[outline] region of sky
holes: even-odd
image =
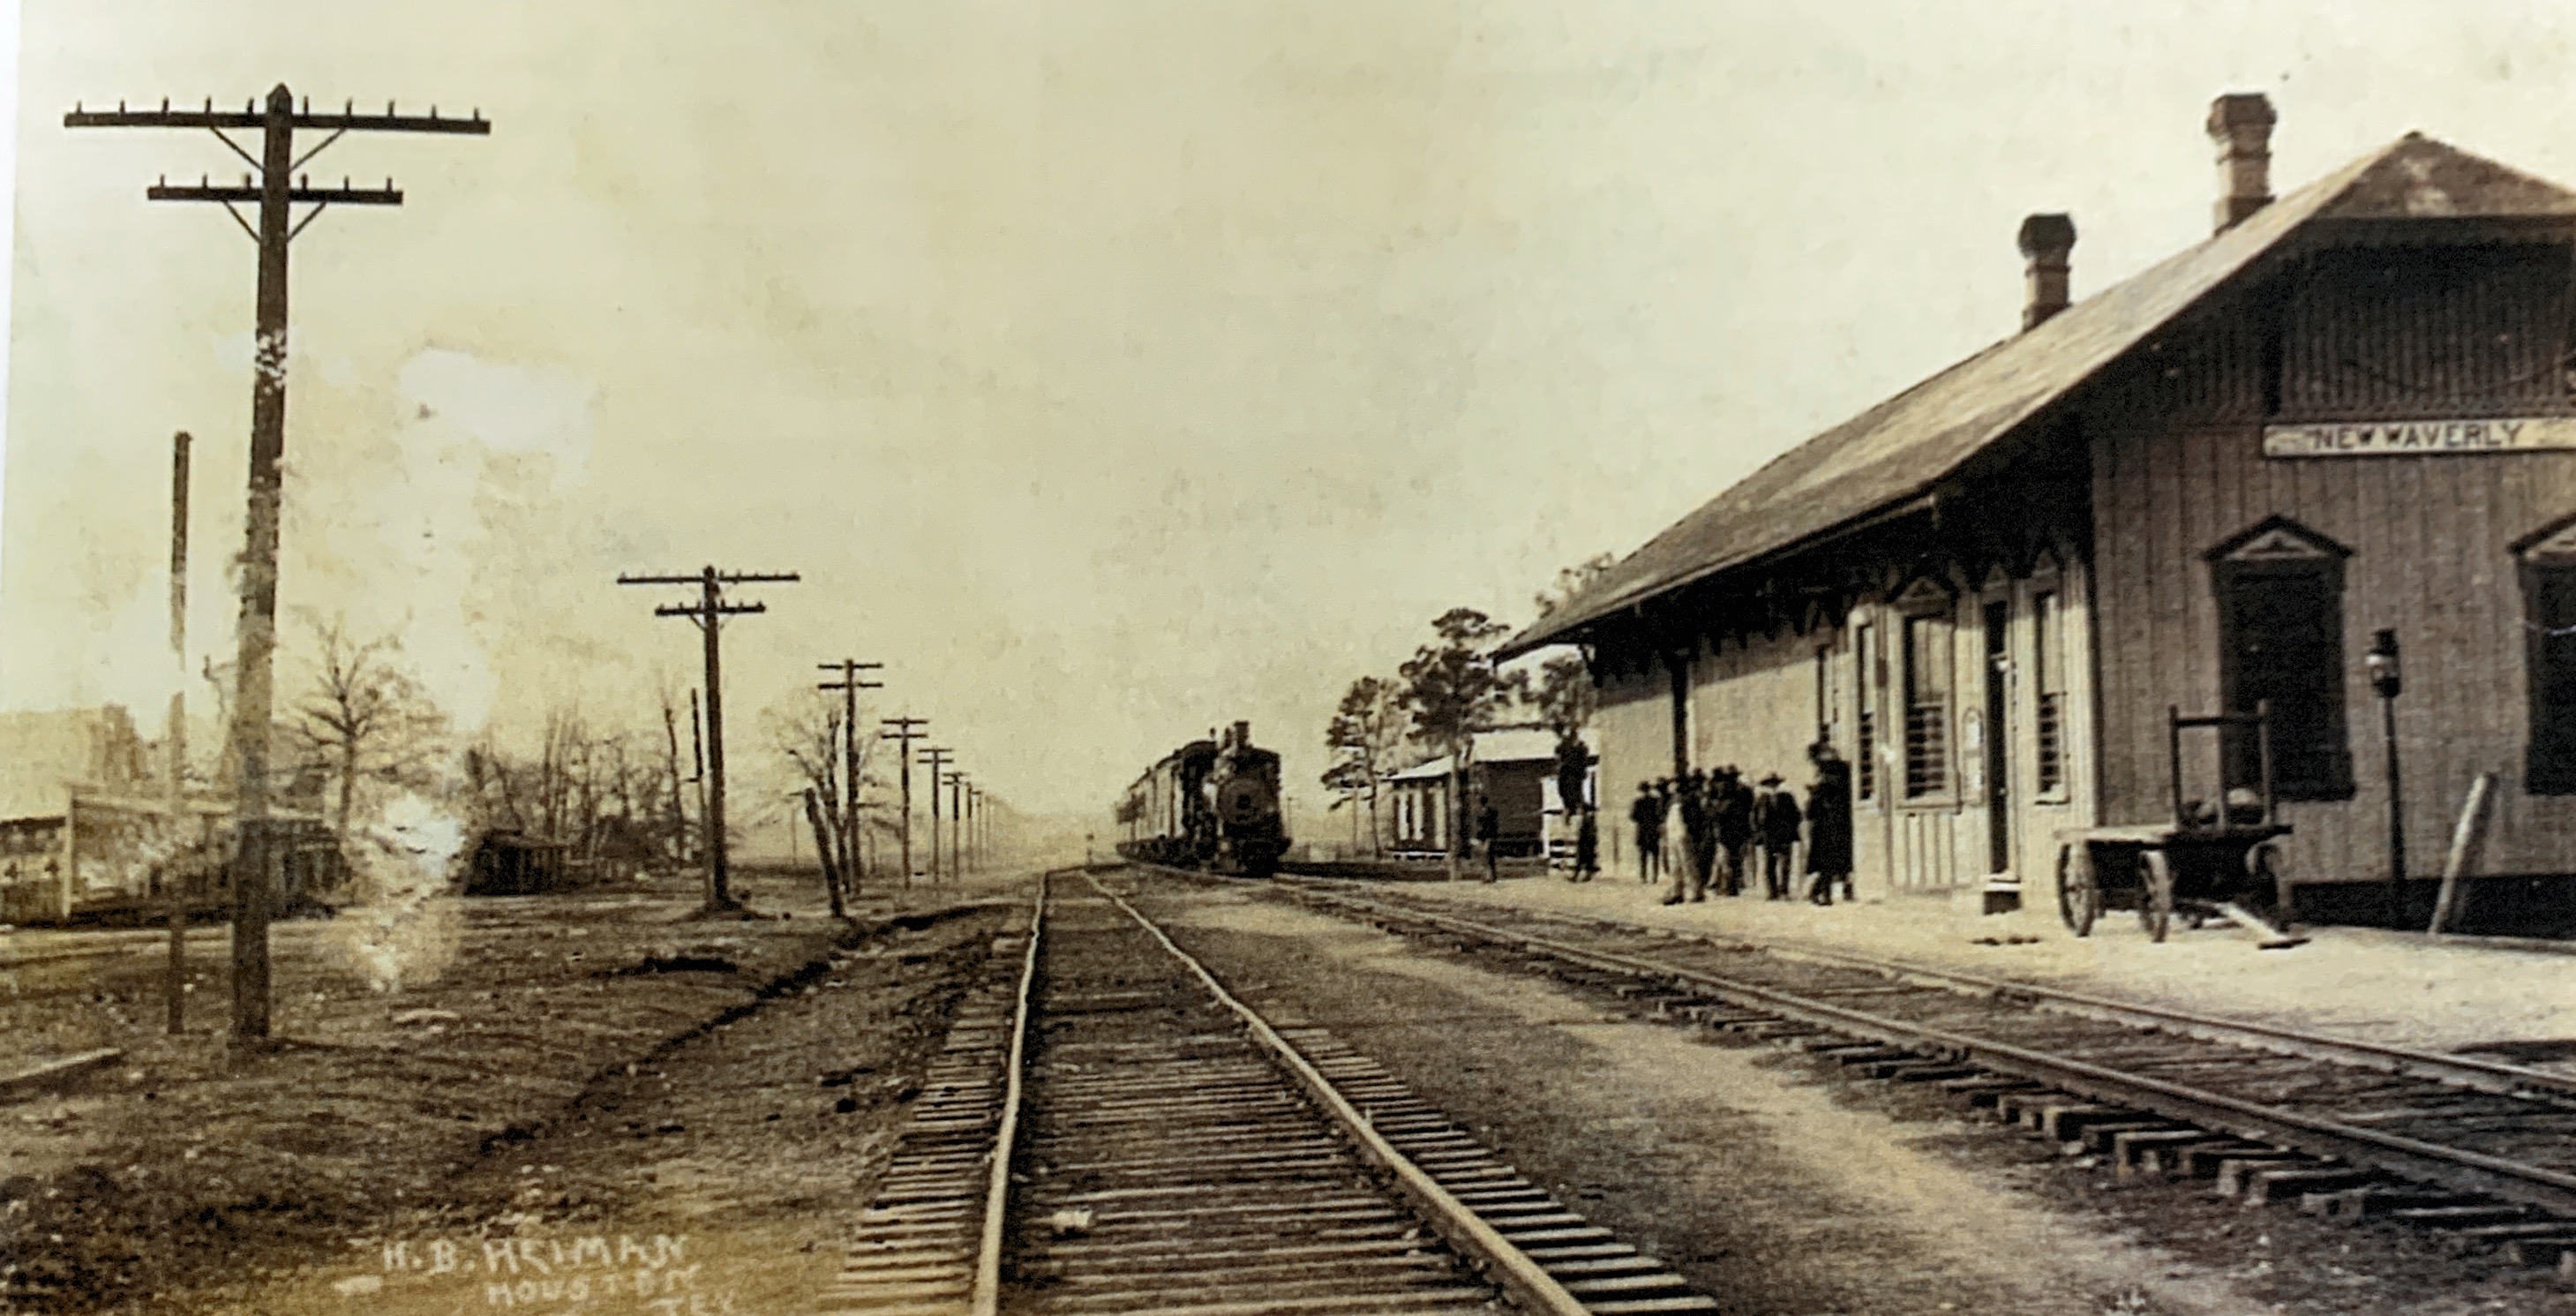
[[[315,181],[394,179],[404,206],[327,212],[295,243],[283,583],[289,688],[321,624],[392,636],[458,723],[510,744],[566,706],[608,725],[657,726],[653,689],[696,680],[697,635],[651,609],[684,593],[615,585],[618,572],[799,571],[802,581],[740,590],[769,607],[726,631],[735,762],[761,753],[755,718],[845,655],[887,663],[876,713],[914,712],[993,793],[1032,810],[1094,810],[1168,748],[1245,718],[1311,803],[1325,720],[1351,679],[1392,672],[1453,605],[1520,622],[1559,567],[1636,545],[1774,454],[2018,327],[2023,215],[2071,211],[2079,299],[2207,235],[2218,180],[2201,121],[2216,93],[2263,90],[2275,100],[2274,183],[2282,192],[2413,128],[2561,182],[2576,181],[2576,19],[2548,6],[2465,3],[1772,5],[1715,0],[959,0],[930,4],[257,0],[23,0],[0,567],[0,708],[161,704],[178,675],[164,641],[169,436],[196,437],[189,668],[229,654],[250,395],[252,244],[214,207],[146,203],[149,182],[242,172],[209,134],[63,129],[72,103],[243,102],[281,81],[316,102],[483,112],[492,137],[348,137],[307,166]]]

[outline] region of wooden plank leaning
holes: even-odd
[[[2485,772],[2474,780],[2455,827],[2446,857],[2436,904],[2428,929],[2428,935],[2439,938],[2455,912],[2459,883],[2482,830],[2487,804],[2496,778],[2492,772]]]

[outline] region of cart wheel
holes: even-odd
[[[2155,943],[2164,943],[2169,932],[2174,908],[2174,883],[2167,856],[2159,849],[2149,848],[2142,852],[2145,884],[2139,908],[2141,925]]]
[[[2060,845],[2056,872],[2059,904],[2062,920],[2079,937],[2087,937],[2101,910],[2101,895],[2093,871],[2088,847],[2072,842]]]

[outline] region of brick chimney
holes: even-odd
[[[2269,182],[2269,137],[2278,117],[2266,96],[2258,92],[2220,95],[2213,103],[2205,127],[2217,150],[2220,187],[2215,209],[2215,232],[2224,233],[2273,200]]]
[[[2018,246],[2026,260],[2026,302],[2021,326],[2026,333],[2070,305],[2070,254],[2077,237],[2070,216],[2061,214],[2032,214],[2023,221],[2018,234]]]

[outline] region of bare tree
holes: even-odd
[[[798,779],[808,808],[818,809],[841,800],[840,787],[843,778],[842,701],[821,690],[808,690],[771,708],[763,715],[773,747]],[[835,872],[849,872],[855,838],[837,825],[823,821],[823,812],[814,813],[820,863],[829,897],[838,915],[842,894],[835,880]]]
[[[362,775],[388,780],[412,779],[443,747],[447,719],[400,662],[398,646],[390,635],[357,642],[348,635],[344,619],[336,618],[321,630],[319,664],[313,689],[293,707],[293,728],[309,747],[328,762],[337,782],[336,828],[347,832],[356,785]]]

